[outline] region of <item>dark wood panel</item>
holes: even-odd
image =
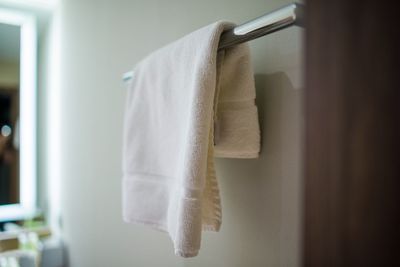
[[[304,266],[400,266],[400,222],[399,217],[400,195],[400,52],[399,31],[400,27],[398,11],[395,7],[381,1],[348,1],[344,0],[330,1],[308,0],[306,8],[306,85],[304,104],[306,120],[305,131],[305,205]]]

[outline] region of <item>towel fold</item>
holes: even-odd
[[[218,231],[221,224],[221,206],[218,186],[213,161],[214,155],[224,157],[250,158],[258,156],[260,139],[257,111],[254,101],[255,91],[248,46],[244,44],[218,52],[219,39],[223,31],[233,27],[231,23],[217,22],[198,30],[154,52],[137,64],[128,88],[124,127],[123,150],[123,216],[125,221],[147,225],[169,233],[174,245],[175,253],[183,257],[192,257],[197,255],[200,248],[201,230]]]

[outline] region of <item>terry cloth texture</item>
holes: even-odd
[[[218,186],[214,166],[214,156],[241,158],[253,158],[258,156],[260,147],[260,137],[255,96],[254,81],[248,46],[243,44],[218,52],[218,44],[222,32],[235,25],[225,22],[217,22],[198,30],[152,53],[136,65],[128,90],[124,126],[123,151],[123,217],[126,222],[144,224],[169,233],[174,245],[175,253],[183,257],[192,257],[197,255],[200,248],[202,230],[218,231],[221,224],[221,205]]]

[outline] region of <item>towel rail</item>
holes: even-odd
[[[231,30],[224,32],[221,37],[219,45],[219,49],[223,49],[245,42],[258,38],[263,36],[286,28],[293,25],[304,27],[303,5],[297,3],[293,3],[286,6],[266,14],[236,27]]]
[[[304,8],[301,4],[293,3],[276,10],[249,21],[223,33],[221,37],[218,50],[223,49],[245,42],[255,39],[260,37],[286,28],[293,25],[304,27]],[[123,75],[123,81],[127,81],[131,79],[133,72],[128,72]]]

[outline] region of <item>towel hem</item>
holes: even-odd
[[[194,257],[198,255],[199,251],[199,250],[187,252],[181,251],[183,250],[175,249],[175,254],[176,256],[180,256],[186,258]]]
[[[163,232],[168,233],[167,226],[155,222],[143,220],[132,218],[125,218],[124,216],[123,220],[125,223],[142,225],[143,226],[149,226],[156,230]],[[216,225],[203,224],[202,226],[202,230],[204,231],[211,232],[219,232],[220,230],[221,224],[221,220],[216,220]]]
[[[214,157],[221,158],[228,158],[245,159],[249,159],[258,158],[260,154],[259,152],[252,152],[244,153],[240,152],[236,153],[228,152],[216,152],[214,149]]]
[[[134,223],[140,225],[146,226],[150,226],[154,229],[163,232],[168,233],[168,231],[166,225],[163,225],[155,222],[144,220],[137,219],[133,218],[129,218],[123,217],[124,222],[129,223]]]

